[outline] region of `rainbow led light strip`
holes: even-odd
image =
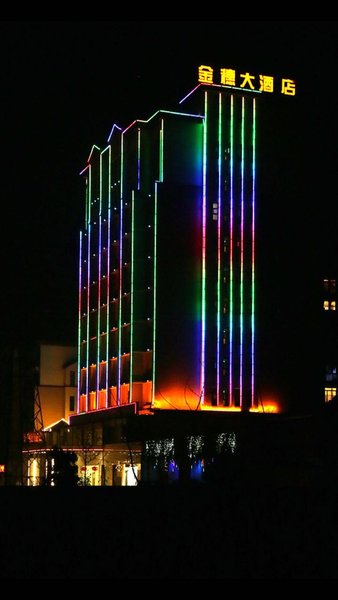
[[[158,182],[155,182],[154,201],[154,236],[153,259],[153,334],[152,371],[152,404],[155,400],[155,392],[156,360],[156,328],[157,324],[156,317],[157,287],[157,218],[158,186]]]
[[[135,226],[135,212],[134,214],[135,195],[134,190],[132,190],[131,205],[131,276],[130,299],[130,367],[129,390],[129,402],[132,403],[133,389],[133,353],[134,331],[134,248]]]
[[[107,332],[106,339],[106,406],[108,409],[109,381],[109,366],[110,362],[109,357],[109,348],[110,326],[110,236],[111,214],[111,146],[109,146],[108,154],[109,152],[108,161],[109,159],[108,169],[108,210],[107,233],[107,285],[106,312],[107,316],[106,325]]]
[[[217,245],[217,342],[216,357],[217,355],[216,364],[216,392],[217,404],[220,405],[220,368],[221,370],[220,357],[221,329],[221,234],[222,212],[222,189],[221,185],[222,169],[222,95],[220,92],[219,97],[219,108],[218,131],[218,203],[217,226],[217,238],[218,236]]]
[[[114,123],[111,130],[107,140],[107,143],[109,143],[111,139],[113,133],[116,128],[118,131],[122,131],[122,128],[118,126],[118,125]]]
[[[199,114],[185,113],[174,111],[170,111],[161,109],[157,111],[147,120],[140,119],[136,119],[131,122],[123,131],[123,134],[127,132],[134,124],[139,123],[148,123],[159,114],[169,114],[179,116],[193,117],[201,119],[204,119],[204,116]]]
[[[243,405],[243,333],[243,315],[244,293],[244,179],[245,157],[245,100],[242,96],[241,119],[241,190],[240,195],[241,199],[240,212],[240,284],[240,346],[239,350],[240,354],[239,361],[239,389],[240,397],[239,399],[241,408]]]
[[[102,180],[102,157],[103,151],[100,155],[99,171],[100,175],[99,192],[99,215],[98,222],[99,220],[98,251],[98,285],[97,308],[97,342],[96,375],[96,409],[100,408],[99,407],[99,400],[100,378],[100,350],[101,328],[101,269],[102,259],[101,255],[102,249]]]
[[[118,365],[117,388],[117,399],[119,406],[121,403],[121,382],[122,360],[121,354],[122,350],[122,284],[123,276],[122,278],[123,258],[123,195],[124,191],[123,187],[124,169],[124,138],[123,136],[124,132],[122,132],[121,139],[121,160],[120,183],[120,205],[119,250],[119,296],[118,319]]]
[[[79,286],[78,309],[78,364],[77,369],[78,375],[77,398],[77,413],[81,412],[80,411],[80,397],[81,375],[81,347],[82,341],[81,330],[82,308],[82,231],[80,231],[79,246]]]
[[[251,405],[255,406],[255,213],[256,191],[256,100],[253,98],[253,115],[252,138],[252,256],[252,260],[251,301],[251,380]]]
[[[201,314],[201,364],[200,387],[201,404],[204,404],[205,392],[205,355],[206,333],[206,221],[207,213],[206,209],[207,199],[207,138],[208,102],[208,96],[206,91],[204,94],[204,109],[205,115],[203,123],[203,181],[202,204],[202,283]]]
[[[137,133],[137,190],[140,190],[140,186],[141,184],[140,180],[140,176],[141,148],[141,130],[142,129],[138,128]]]
[[[229,406],[234,406],[233,391],[233,292],[234,294],[233,285],[233,237],[234,233],[233,229],[234,225],[234,98],[231,94],[230,115],[230,250],[229,255],[230,267],[229,312]]]
[[[164,149],[164,121],[162,118],[161,120],[160,135],[159,156],[159,181],[163,183],[163,169]]]
[[[88,195],[87,200],[88,205],[87,214],[88,218],[87,249],[87,336],[86,359],[86,412],[88,412],[89,394],[89,358],[90,336],[90,271],[91,257],[90,253],[91,247],[91,189],[92,183],[91,168],[90,164],[88,172]]]

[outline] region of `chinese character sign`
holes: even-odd
[[[210,66],[206,65],[200,65],[198,69],[198,79],[199,83],[222,86],[260,93],[271,93],[275,92],[291,96],[295,96],[296,92],[296,84],[294,80],[285,78],[279,80],[273,76],[265,74],[254,74],[249,72],[241,73],[231,68],[227,68],[223,67],[217,70]]]

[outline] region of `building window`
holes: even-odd
[[[325,374],[325,381],[330,382],[335,382],[337,379],[337,369],[331,365],[326,365]]]
[[[334,295],[336,291],[336,279],[325,279],[324,278],[323,283],[324,292]]]
[[[69,412],[74,412],[75,410],[75,396],[69,396]]]
[[[336,395],[337,391],[337,388],[335,387],[325,387],[325,402],[329,402],[333,400],[333,399]]]
[[[336,301],[334,300],[328,301],[330,300],[324,300],[323,307],[325,311],[335,311],[336,309]]]
[[[75,382],[75,371],[70,371],[70,386],[75,387],[76,383]]]

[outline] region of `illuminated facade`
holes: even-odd
[[[86,186],[86,211],[84,227],[80,237],[79,283],[79,346],[78,367],[79,388],[77,412],[83,413],[132,405],[136,413],[156,409],[223,409],[242,410],[257,409],[255,375],[255,236],[256,202],[256,112],[257,92],[250,90],[231,90],[226,87],[200,84],[181,103],[181,112],[159,111],[146,121],[137,120],[123,130],[114,125],[105,149],[93,146],[86,168],[82,172]]]

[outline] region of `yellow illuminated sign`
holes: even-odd
[[[4,473],[5,471],[5,466],[4,464],[0,464],[0,473]]]
[[[206,84],[226,86],[227,87],[259,92],[265,92],[269,93],[278,92],[285,95],[295,96],[296,92],[296,84],[294,80],[285,78],[278,79],[271,75],[259,74],[258,75],[247,72],[243,73],[237,73],[235,69],[225,68],[215,69],[208,65],[200,65],[198,68],[198,82]]]

